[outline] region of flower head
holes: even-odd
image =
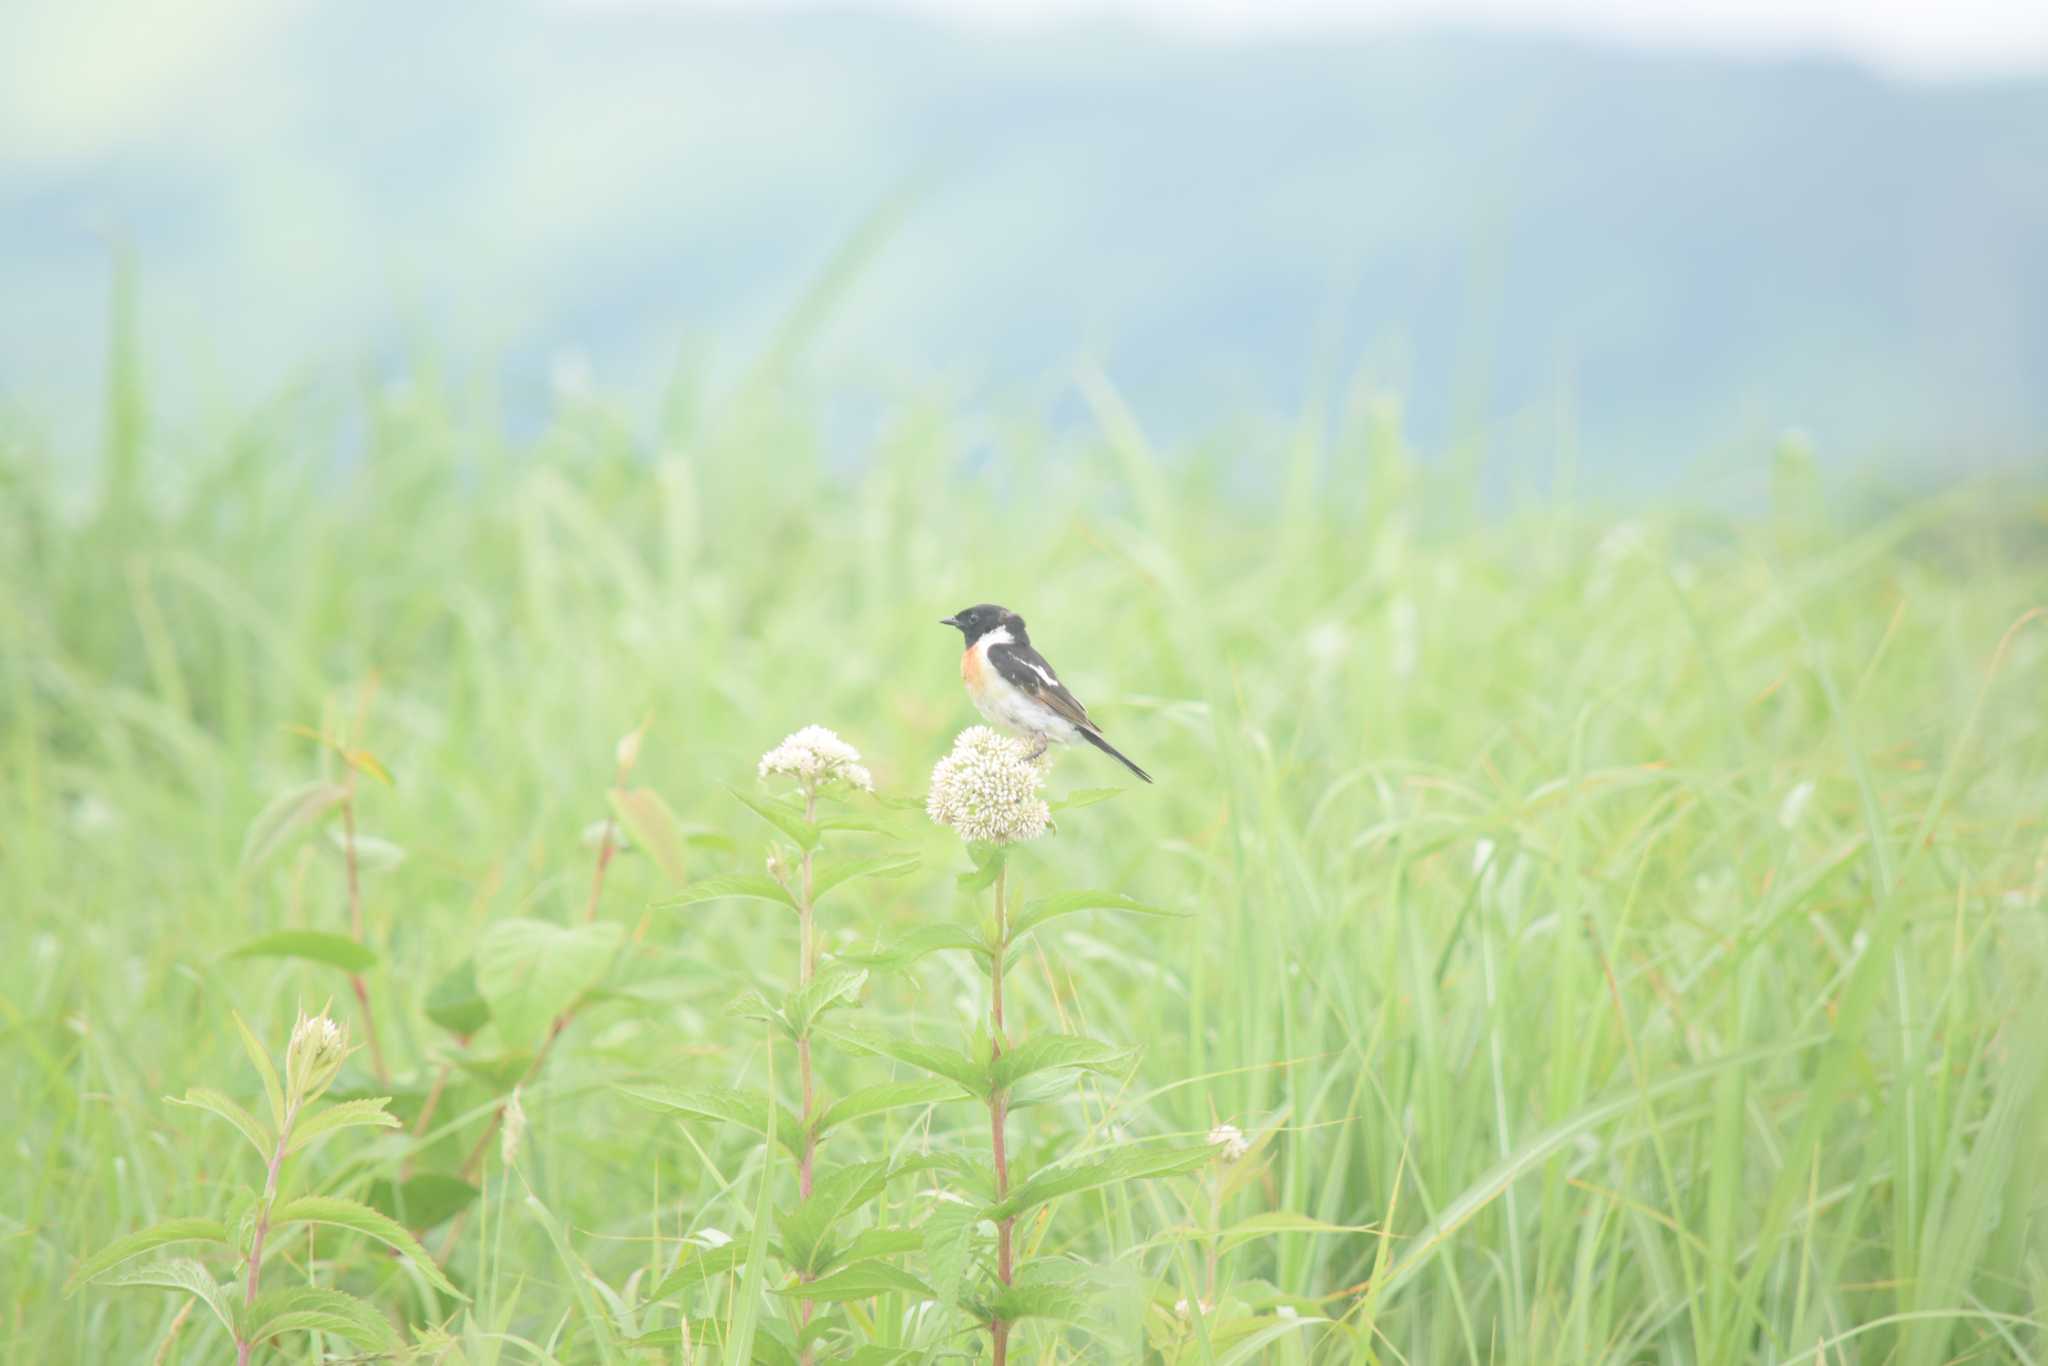
[[[1023,741],[1001,735],[986,726],[973,726],[959,734],[951,752],[934,765],[926,811],[936,823],[951,827],[965,840],[1005,844],[1038,838],[1050,827],[1048,804],[1036,794],[1045,781],[1048,766],[1043,756],[1034,759]]]
[[[1213,1127],[1206,1138],[1209,1143],[1219,1149],[1219,1155],[1224,1162],[1233,1163],[1244,1157],[1250,1150],[1250,1144],[1240,1129],[1235,1125],[1224,1123]]]
[[[291,1037],[286,1056],[286,1090],[295,1101],[310,1102],[324,1092],[331,1083],[348,1051],[348,1033],[345,1025],[339,1024],[324,1012],[310,1018],[301,1010]]]
[[[811,724],[790,735],[759,759],[758,774],[763,779],[778,773],[794,776],[808,786],[842,781],[863,791],[873,792],[872,774],[860,763],[860,753],[828,728]]]

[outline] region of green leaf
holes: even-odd
[[[322,780],[295,787],[274,797],[252,821],[245,835],[240,858],[240,869],[245,873],[255,870],[281,850],[290,840],[306,831],[349,795],[349,788]]]
[[[1055,1034],[1034,1037],[996,1058],[989,1065],[988,1077],[991,1088],[1005,1090],[1032,1074],[1056,1068],[1080,1068],[1100,1072],[1112,1072],[1128,1065],[1134,1055],[1133,1050],[1115,1047],[1103,1041],[1077,1036]]]
[[[650,855],[671,883],[682,884],[687,881],[684,828],[662,797],[651,788],[611,788],[608,798],[612,810],[637,844]]]
[[[736,799],[781,831],[805,850],[814,850],[820,841],[817,825],[805,820],[801,812],[788,804],[775,799],[757,798],[736,789],[727,788]]]
[[[810,982],[788,994],[782,1011],[795,1038],[804,1038],[818,1018],[831,1009],[857,1004],[860,992],[868,977],[864,969],[852,967],[840,962],[828,962],[820,967]]]
[[[1090,1297],[1086,1289],[1077,1285],[1041,1282],[1002,1287],[992,1303],[993,1317],[1012,1323],[1025,1318],[1039,1317],[1078,1323],[1086,1314]]]
[[[479,1195],[479,1188],[453,1174],[426,1172],[413,1175],[394,1187],[392,1181],[380,1179],[371,1184],[367,1196],[369,1205],[413,1229],[426,1230],[442,1224],[473,1202]]]
[[[745,1366],[753,1357],[768,1256],[768,1227],[769,1193],[774,1177],[776,1143],[764,1141],[760,1178],[736,1304],[723,1354],[724,1366]],[[774,1086],[774,1048],[767,1049],[768,1086]],[[774,1106],[776,1129],[780,1130],[780,1106]],[[769,1131],[764,1124],[759,1131],[765,1134]]]
[[[841,1124],[891,1110],[943,1103],[971,1098],[960,1086],[946,1080],[916,1080],[884,1084],[860,1089],[840,1097],[827,1106],[816,1122],[816,1130],[820,1136]]]
[[[933,1289],[912,1273],[885,1262],[871,1261],[846,1267],[811,1281],[781,1288],[773,1293],[820,1302],[836,1302],[865,1299],[886,1294],[905,1293],[916,1299],[935,1299]]]
[[[687,1244],[677,1267],[662,1280],[650,1296],[650,1300],[661,1300],[717,1275],[728,1273],[740,1264],[746,1253],[745,1245],[735,1242],[715,1248],[703,1249]]]
[[[1372,1225],[1349,1226],[1330,1224],[1292,1211],[1272,1211],[1251,1216],[1222,1231],[1219,1248],[1219,1256],[1259,1239],[1289,1233],[1329,1234],[1368,1233],[1379,1231]]]
[[[717,1087],[675,1088],[651,1086],[621,1086],[620,1093],[650,1107],[676,1112],[690,1117],[734,1124],[755,1133],[766,1133],[772,1112],[777,1140],[793,1154],[802,1152],[802,1131],[797,1119],[784,1107],[756,1091]]]
[[[425,1002],[425,1012],[432,1021],[459,1037],[466,1038],[478,1032],[491,1018],[490,1007],[478,990],[474,958],[466,958],[433,986]]]
[[[315,1223],[351,1230],[384,1243],[412,1261],[421,1275],[438,1290],[459,1300],[467,1298],[447,1278],[436,1263],[406,1229],[388,1216],[363,1204],[331,1196],[307,1195],[282,1203],[272,1211],[272,1227],[277,1228],[296,1223]]]
[[[502,1039],[511,1047],[536,1047],[554,1019],[603,977],[623,935],[619,924],[599,921],[569,929],[534,919],[506,919],[487,925],[476,946],[476,975],[479,992],[488,1003]]]
[[[138,1255],[173,1243],[194,1241],[227,1244],[229,1240],[227,1226],[220,1221],[200,1218],[178,1218],[160,1222],[117,1239],[81,1263],[66,1282],[63,1291],[66,1296],[75,1293],[78,1287],[99,1277],[110,1268]]]
[[[935,1297],[947,1305],[958,1307],[961,1302],[961,1289],[972,1261],[974,1240],[981,1216],[972,1204],[943,1200],[932,1209],[921,1229],[928,1271],[931,1275]]]
[[[987,1099],[990,1093],[986,1070],[983,1065],[956,1049],[944,1045],[930,1044],[880,1033],[834,1026],[818,1030],[819,1034],[896,1060],[956,1083],[976,1098]]]
[[[166,1097],[169,1103],[205,1110],[227,1120],[240,1130],[267,1164],[275,1149],[275,1135],[237,1102],[217,1090],[196,1087],[188,1089],[184,1098]]]
[[[337,751],[349,767],[372,778],[387,787],[395,787],[395,781],[383,764],[368,750],[360,748],[345,748],[337,747]]]
[[[962,889],[969,892],[979,891],[991,886],[1008,859],[1008,846],[994,845],[983,843],[970,843],[965,847],[974,867],[972,872],[958,875],[956,880]]]
[[[191,1258],[177,1258],[120,1271],[104,1277],[99,1283],[110,1287],[133,1286],[171,1289],[190,1294],[205,1303],[232,1337],[236,1331],[233,1313],[227,1293],[202,1264]]]
[[[950,949],[962,949],[972,952],[986,962],[992,960],[992,952],[979,936],[959,925],[941,922],[921,927],[888,946],[865,952],[852,952],[839,955],[843,961],[884,969],[898,969],[934,952]]]
[[[868,877],[895,877],[904,875],[918,868],[919,861],[915,856],[879,855],[855,860],[815,863],[813,875],[813,905],[828,892],[847,882]]]
[[[794,910],[798,909],[797,902],[783,886],[764,874],[729,874],[694,881],[679,896],[657,903],[657,909],[671,909],[719,899],[749,899],[773,902]]]
[[[1104,909],[1157,917],[1184,918],[1188,913],[1151,906],[1119,893],[1104,891],[1077,891],[1029,900],[1010,922],[1012,940],[1019,938],[1052,919],[1083,911]]]
[[[1057,1197],[1137,1179],[1153,1178],[1194,1170],[1214,1160],[1216,1149],[1207,1143],[1193,1146],[1128,1146],[1068,1164],[1041,1170],[1010,1192],[1010,1196],[983,1211],[984,1217],[998,1221],[1024,1213]]]
[[[477,1056],[465,1052],[457,1055],[456,1064],[466,1074],[481,1082],[495,1095],[506,1094],[523,1081],[533,1066],[534,1054],[527,1051],[514,1051],[490,1056]]]
[[[272,1112],[273,1125],[279,1127],[283,1125],[285,1110],[283,1090],[275,1065],[262,1044],[238,1012],[231,1010],[231,1015],[245,1048],[263,1081]]]
[[[924,1235],[921,1229],[876,1227],[864,1230],[817,1268],[821,1271],[904,1254],[924,1247]]]
[[[290,958],[325,964],[352,973],[362,973],[375,966],[378,960],[375,953],[348,936],[320,931],[288,930],[265,935],[234,949],[226,956],[232,958]]]
[[[1095,787],[1078,789],[1062,797],[1050,801],[1049,806],[1055,812],[1082,808],[1112,799],[1124,794],[1128,789],[1120,787]]]
[[[403,1340],[383,1314],[370,1304],[339,1291],[307,1286],[292,1286],[266,1291],[241,1313],[248,1340],[259,1343],[291,1331],[315,1331],[342,1336],[360,1348],[379,1353],[396,1351]]]
[[[844,1216],[880,1194],[891,1172],[886,1159],[826,1168],[817,1174],[810,1197],[791,1210],[779,1212],[778,1222],[782,1236],[784,1259],[800,1272],[821,1271],[831,1249],[828,1240],[834,1225]]]

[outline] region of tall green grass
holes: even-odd
[[[2048,723],[2048,559],[2041,489],[1954,493],[1855,512],[1795,477],[1755,516],[1543,506],[1488,517],[1410,458],[1384,412],[1305,444],[1269,479],[1230,459],[1159,455],[1098,385],[1099,440],[969,429],[938,411],[908,409],[849,467],[821,456],[802,422],[758,394],[715,422],[678,403],[655,432],[588,402],[520,450],[430,382],[362,399],[363,449],[335,459],[330,423],[289,404],[152,463],[124,405],[104,498],[67,503],[60,459],[17,438],[0,462],[0,1085],[10,1100],[0,1181],[0,1357],[23,1362],[225,1359],[225,1337],[144,1291],[57,1295],[82,1255],[148,1220],[226,1206],[238,1139],[161,1102],[195,1084],[240,1084],[231,1005],[275,1036],[301,1004],[352,1007],[344,977],[318,965],[223,957],[264,931],[348,926],[340,861],[317,834],[254,876],[239,867],[246,827],[275,793],[321,772],[321,752],[286,727],[352,724],[397,781],[358,786],[357,824],[405,856],[364,876],[378,1022],[407,1114],[455,1049],[423,1015],[425,993],[494,916],[579,917],[619,735],[652,718],[636,775],[693,825],[692,872],[759,871],[760,839],[725,793],[783,733],[816,720],[858,743],[884,789],[912,799],[968,712],[940,616],[980,599],[1012,605],[1113,737],[1161,781],[1077,816],[1057,840],[1062,877],[1194,913],[1192,920],[1085,923],[1015,970],[1017,1008],[1144,1049],[1132,1083],[1076,1091],[1083,1127],[1189,1137],[1221,1121],[1277,1132],[1221,1212],[1185,1182],[1074,1202],[1019,1238],[1095,1260],[1120,1309],[1085,1329],[1023,1331],[1015,1359],[1137,1361],[1168,1339],[1172,1300],[1237,1295],[1329,1320],[1230,1353],[1191,1329],[1178,1359],[1361,1362],[2035,1361],[2048,1353]],[[699,1229],[742,1235],[791,1172],[739,1137],[654,1116],[615,1097],[614,1082],[766,1083],[772,1059],[757,1029],[723,1014],[734,987],[787,975],[792,930],[764,911],[647,909],[671,890],[649,858],[614,865],[600,913],[628,928],[632,986],[580,1014],[525,1097],[527,1158],[428,1242],[474,1298],[462,1360],[622,1360],[604,1323]],[[428,1134],[344,1159],[357,1186],[471,1145],[493,1096],[458,1066]],[[942,879],[874,884],[828,932],[867,943],[963,910]],[[867,1003],[901,1021],[958,1021],[976,997],[968,968],[928,959],[917,992]],[[1282,1210],[1348,1231],[1268,1229],[1207,1264],[1206,1230]],[[690,1310],[721,1324],[782,1312],[737,1276]],[[870,1136],[876,1146],[976,1141],[966,1115]],[[1107,759],[1063,755],[1055,791],[1116,782]],[[401,1303],[393,1267],[354,1253],[341,1272]],[[911,1317],[881,1338],[948,1351]],[[928,832],[927,864],[958,864],[958,841]],[[1020,1150],[1063,1130],[1021,1115]]]

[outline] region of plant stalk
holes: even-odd
[[[276,1144],[270,1157],[260,1210],[252,1237],[244,1302],[245,1308],[254,1304],[258,1296],[262,1257],[276,1195],[280,1171],[299,1106],[297,1096],[288,1101]],[[247,1366],[254,1346],[253,1340],[244,1339],[237,1333],[237,1366]]]
[[[999,866],[994,884],[995,931],[991,969],[992,1060],[1001,1056],[1006,1042],[1003,1013],[1003,971],[1009,945],[1006,903],[1007,862]],[[1006,1143],[1007,1094],[999,1089],[992,1092],[990,1102],[992,1152],[997,1200],[1007,1199],[1009,1185]],[[1006,1286],[1012,1282],[1014,1216],[998,1222],[998,1278]],[[991,1322],[994,1366],[1006,1366],[1010,1323],[999,1317]]]
[[[799,1201],[808,1201],[812,1194],[816,1143],[814,1123],[814,1091],[811,1044],[807,1025],[796,1041],[801,1083],[801,1125],[803,1137],[799,1168]],[[805,848],[801,862],[801,893],[799,901],[800,940],[799,987],[810,985],[815,972],[814,917],[814,850]],[[815,823],[815,783],[806,782],[804,790],[806,824]],[[813,1301],[804,1298],[800,1303],[800,1318],[802,1326],[808,1326],[814,1311]],[[801,1355],[802,1366],[811,1366],[815,1355],[807,1345]],[[804,1282],[812,1279],[808,1272],[800,1276]]]
[[[345,839],[344,850],[352,937],[359,946],[364,941],[364,922],[356,848],[356,835],[353,808],[355,779],[351,773],[348,782],[348,794],[341,803]],[[390,1074],[380,1044],[365,978],[359,973],[351,973],[351,984],[358,1003],[375,1073],[380,1085],[388,1089],[391,1084]]]

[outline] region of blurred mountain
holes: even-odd
[[[410,348],[496,360],[488,380],[514,422],[530,421],[563,382],[652,393],[683,362],[724,383],[792,336],[809,380],[879,396],[938,391],[966,404],[1069,411],[1076,366],[1097,363],[1158,432],[1192,434],[1247,412],[1289,415],[1370,386],[1401,394],[1409,427],[1427,448],[1483,440],[1489,452],[1542,464],[1568,444],[1584,471],[1652,481],[1805,427],[1826,456],[1938,471],[2041,454],[2048,431],[2048,79],[1914,85],[1820,60],[1762,63],[1525,39],[1437,34],[1204,45],[1113,27],[998,36],[865,13],[771,18],[584,6],[260,5],[208,0],[174,31],[86,25],[53,7],[0,22],[0,267],[0,401],[34,413],[90,412],[105,344],[109,231],[136,250],[158,404],[392,363]]]

